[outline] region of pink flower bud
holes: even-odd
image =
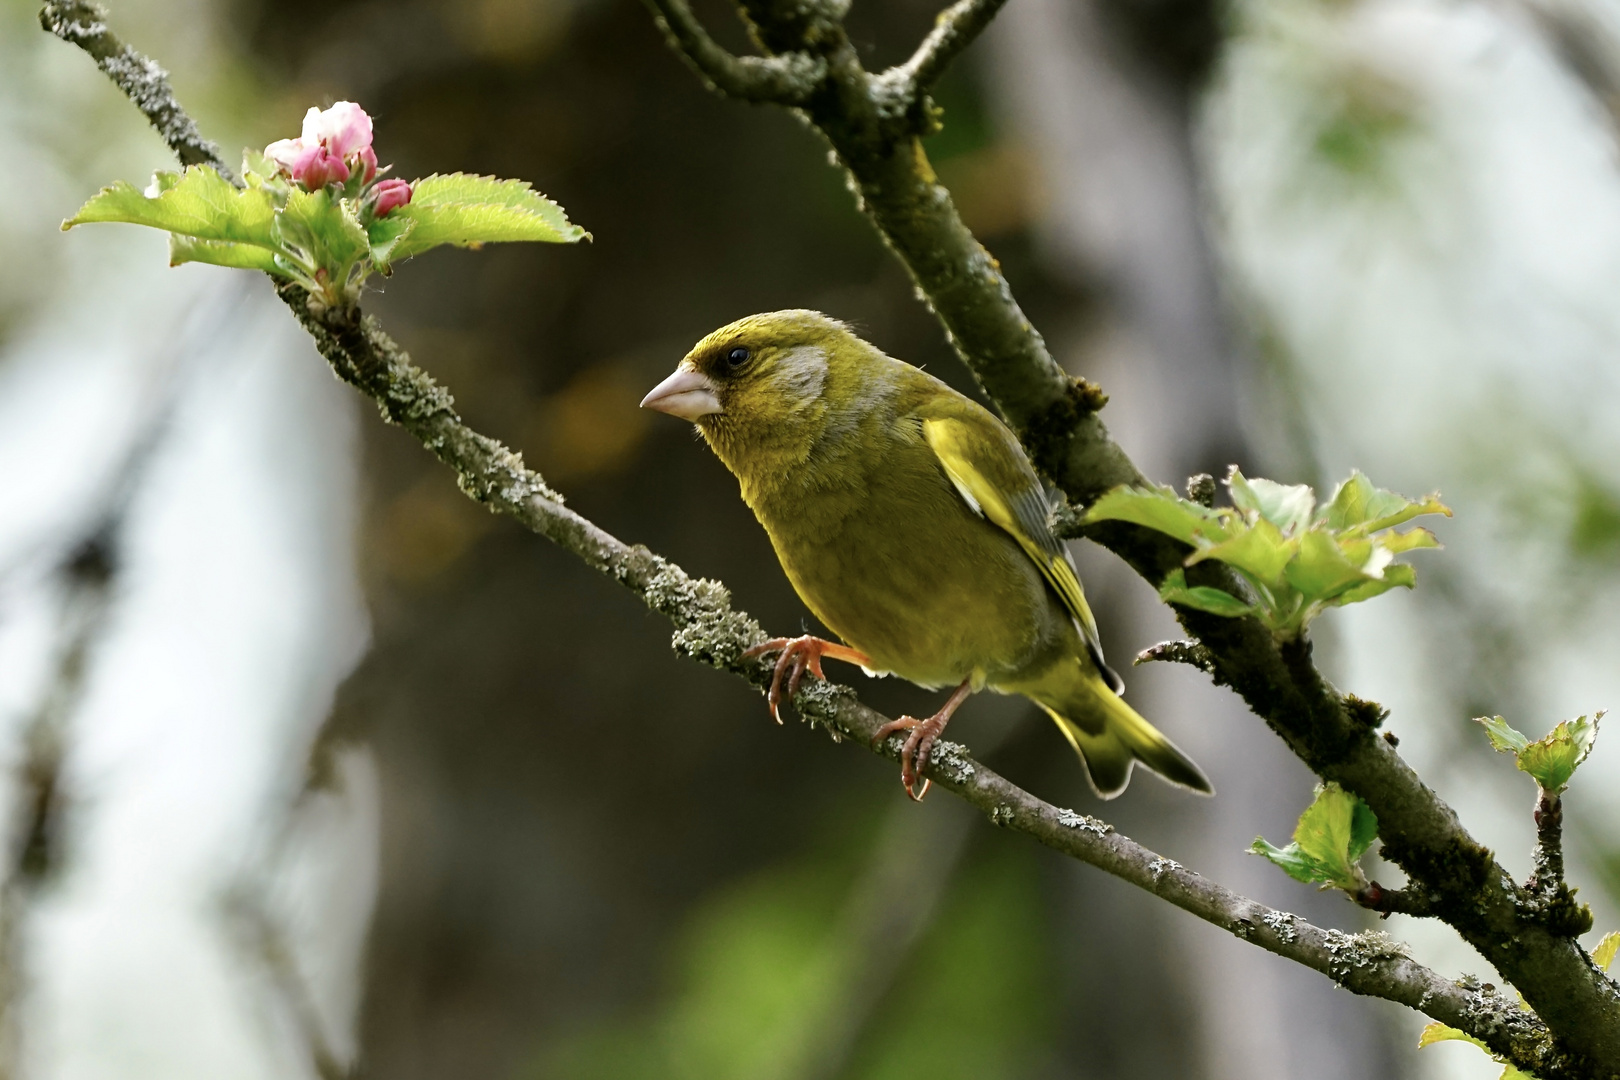
[[[307,191],[316,191],[330,182],[343,183],[349,179],[350,170],[343,160],[330,152],[324,147],[317,147],[317,152],[302,171],[293,173],[294,179],[300,182]]]
[[[302,138],[297,139],[284,139],[272,143],[265,148],[265,156],[276,162],[282,170],[293,176],[301,175],[312,161],[321,153],[321,146],[317,143],[306,143]]]
[[[305,142],[317,142],[323,145],[336,157],[345,158],[371,147],[373,138],[372,121],[368,114],[356,103],[340,101],[324,111],[311,107],[306,114],[303,124],[302,137]]]
[[[313,191],[333,182],[346,183],[354,171],[361,171],[365,183],[376,175],[377,161],[372,145],[372,120],[366,112],[353,102],[341,101],[324,111],[312,107],[306,112],[300,138],[279,140],[266,147],[265,154],[306,190]]]
[[[398,178],[385,178],[376,184],[369,193],[368,199],[374,201],[374,218],[383,218],[395,208],[408,204],[411,200],[412,190],[408,182]]]

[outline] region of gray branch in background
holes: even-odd
[[[1243,897],[1122,836],[1105,823],[1043,802],[975,761],[958,744],[942,743],[926,774],[1001,825],[1123,879],[1256,946],[1320,972],[1351,991],[1404,1004],[1481,1039],[1495,1052],[1548,1080],[1593,1076],[1558,1053],[1546,1024],[1505,997],[1472,980],[1453,982],[1407,957],[1400,945],[1380,933],[1349,934],[1319,927]],[[374,400],[385,420],[402,426],[457,474],[459,485],[468,496],[552,540],[615,580],[674,623],[676,652],[741,676],[762,690],[769,681],[770,665],[741,659],[742,651],[767,637],[756,621],[731,607],[728,591],[718,582],[697,579],[642,546],[625,544],[571,509],[517,453],[462,423],[449,394],[413,363],[373,319],[354,310],[313,313],[302,290],[284,281],[276,289],[338,375]],[[199,138],[164,82],[157,93],[148,74],[154,67],[111,35],[98,12],[75,0],[57,0],[41,11],[42,26],[72,43],[129,61],[101,67],[163,133],[184,161],[187,152],[218,168],[218,152]],[[812,681],[794,699],[803,717],[838,739],[848,737],[869,745],[887,718],[859,702],[849,688]],[[1086,388],[1062,375],[1026,321],[1010,327],[1023,339],[1010,347],[1045,358],[1035,385],[1055,384],[1078,439],[1099,434]],[[950,222],[972,247],[963,265],[978,267],[977,287],[995,285],[1001,310],[987,316],[995,324],[1017,309],[993,262],[950,211]],[[896,760],[902,740],[895,735],[872,749]],[[1135,469],[1102,433],[1111,460],[1135,476]],[[931,199],[948,207],[949,197],[935,184]],[[847,48],[839,25],[818,22],[838,29],[833,51]],[[947,244],[939,259],[960,255],[959,244]],[[853,50],[838,56],[847,73]],[[678,0],[658,0],[659,6],[678,6]],[[909,243],[932,234],[924,227]]]
[[[825,74],[825,65],[818,59],[800,54],[767,58],[734,56],[717,44],[684,4],[648,0],[657,24],[678,54],[683,57],[709,88],[725,96],[753,102],[798,105],[821,81]]]
[[[940,13],[934,28],[905,63],[892,71],[903,73],[913,92],[926,92],[941,76],[958,55],[966,49],[989,24],[1007,0],[960,0]]]

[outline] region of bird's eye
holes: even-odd
[[[726,354],[726,364],[730,369],[735,370],[739,368],[749,360],[750,356],[749,349],[742,347],[735,347]]]

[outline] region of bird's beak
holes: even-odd
[[[712,382],[694,369],[683,366],[655,387],[640,403],[642,408],[649,408],[694,422],[701,417],[723,412]]]

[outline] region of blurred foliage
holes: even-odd
[[[1027,1075],[1048,1052],[1055,1016],[1043,989],[1049,978],[1034,871],[1028,851],[1001,852],[955,882],[934,925],[871,1020],[862,1026],[845,1062],[826,1060],[825,1047],[843,1045],[842,1032],[831,1029],[860,966],[856,937],[846,932],[839,901],[848,878],[821,866],[797,864],[762,872],[697,906],[676,938],[673,988],[653,1014],[576,1037],[534,1069],[533,1077],[575,1080],[616,1080],[654,1076],[671,1080],[764,1080],[837,1075],[855,1080],[895,1080],[923,1075],[949,1080],[993,1080]]]

